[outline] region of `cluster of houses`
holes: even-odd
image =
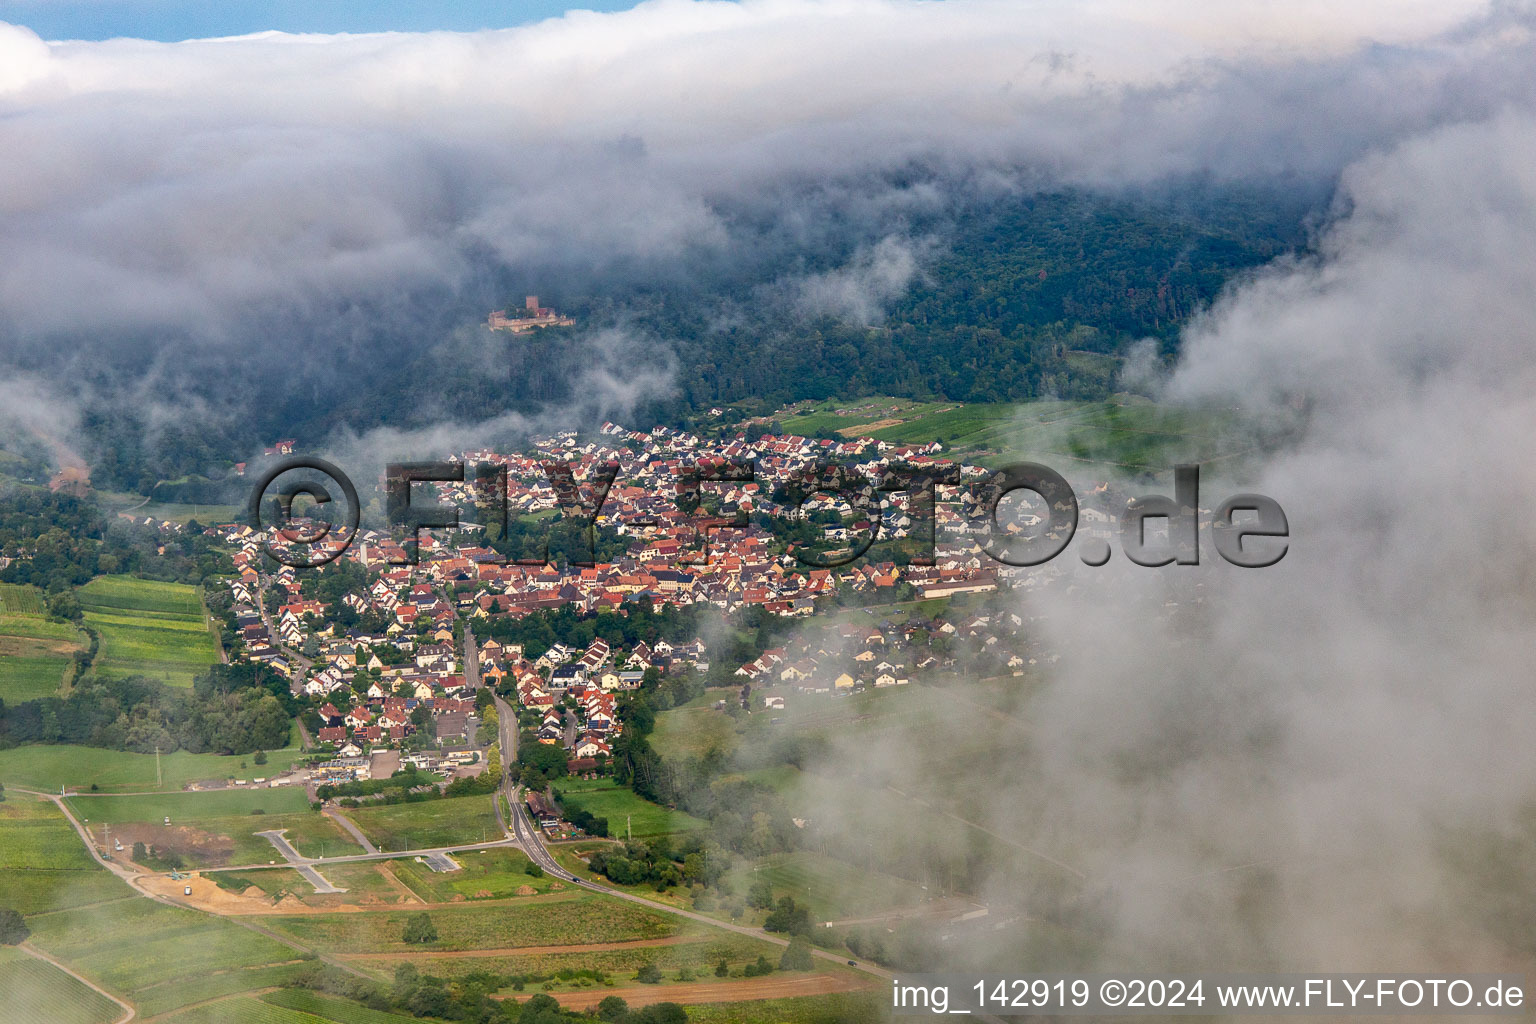
[[[527,452],[465,451],[464,462],[504,466],[508,515],[539,516],[561,507],[547,464],[564,464],[587,503],[614,463],[618,467],[595,521],[626,541],[626,553],[594,565],[518,564],[451,531],[422,531],[413,564],[396,536],[363,528],[344,550],[345,564],[363,566],[366,582],[340,597],[346,616],[314,597],[311,582],[332,569],[263,566],[264,537],[241,523],[211,528],[231,546],[237,576],[229,583],[240,657],[271,666],[318,706],[324,724],[314,739],[349,755],[406,743],[425,709],[439,737],[464,735],[474,704],[454,621],[485,622],[570,606],[581,612],[622,611],[636,602],[712,605],[729,614],[755,607],[781,615],[808,615],[819,599],[841,591],[865,592],[873,603],[907,583],[922,598],[989,592],[1014,582],[1015,571],[979,552],[966,532],[978,512],[962,487],[935,508],[936,565],[924,566],[858,561],[837,568],[807,569],[750,517],[794,515],[772,501],[780,483],[820,459],[851,463],[868,476],[896,463],[918,467],[943,465],[940,445],[902,446],[865,438],[838,440],[772,436],[714,441],[663,426],[641,433],[608,422],[594,438],[566,432],[534,440]],[[615,693],[639,686],[646,668],[710,667],[702,642],[641,644],[619,653],[599,639],[583,651],[557,645],[531,659],[517,646],[488,642],[479,647],[477,673],[486,683],[515,693],[521,709],[538,716],[538,740],[564,746],[578,762],[605,758],[619,729]],[[928,646],[933,637],[955,637],[986,645],[1015,635],[1019,624],[973,618],[962,622],[916,621],[804,635],[793,649],[772,649],[736,671],[748,682],[830,692],[899,685],[946,663],[947,653]],[[869,527],[839,495],[818,492],[805,511],[835,513],[817,518],[826,539],[836,542]],[[704,484],[697,506],[676,500],[700,461],[753,462],[756,479]],[[908,493],[890,491],[879,528],[898,537],[913,528]],[[472,483],[439,483],[439,501],[466,509],[483,507]],[[1022,671],[1024,656],[1012,654],[1004,667]],[[985,475],[979,468],[962,466],[961,479]],[[338,617],[370,628],[342,628]]]
[[[585,650],[573,650],[557,643],[531,662],[524,658],[521,646],[488,641],[479,648],[480,672],[485,682],[501,686],[510,679],[519,708],[537,718],[536,735],[540,743],[563,746],[569,753],[573,771],[590,770],[612,754],[611,740],[623,729],[617,711],[617,692],[639,687],[646,668],[680,665],[707,669],[704,644],[698,640],[675,646],[659,640],[656,650],[641,642],[627,652],[614,651],[606,641],[597,637]]]
[[[958,652],[979,656],[995,672],[1020,675],[1042,656],[1024,633],[1024,619],[1013,612],[970,615],[958,621],[917,617],[871,625],[841,623],[816,631],[801,631],[791,645],[769,649],[736,670],[735,675],[758,689],[784,688],[803,693],[850,693],[866,689],[905,685],[927,673],[954,668]],[[770,694],[764,697],[766,707],[782,708],[783,694]]]

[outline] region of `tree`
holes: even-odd
[[[637,981],[647,984],[656,984],[661,982],[662,978],[662,973],[659,967],[654,963],[647,963],[638,970],[635,977]]]
[[[598,1017],[602,1020],[613,1024],[623,1018],[628,1011],[627,1003],[622,997],[614,996],[606,996],[598,1005],[596,1012]]]
[[[807,934],[811,926],[808,909],[797,905],[791,896],[785,896],[780,898],[775,908],[764,921],[764,929],[771,932],[787,933],[795,935]]]
[[[546,993],[538,993],[531,997],[522,1007],[516,1018],[520,1020],[533,1021],[548,1018],[556,1018],[560,1011],[560,1007],[558,1001]]]
[[[19,911],[4,906],[0,911],[0,945],[17,945],[25,941],[31,933]]]
[[[748,905],[756,909],[769,909],[773,904],[773,895],[771,885],[766,879],[760,879],[752,884],[748,891],[747,899]]]
[[[563,748],[556,745],[528,741],[519,743],[518,761],[526,768],[522,776],[526,784],[529,777],[529,768],[535,773],[540,782],[562,777],[567,773],[567,755]]]
[[[660,1002],[644,1008],[635,1012],[630,1019],[635,1024],[687,1024],[687,1013],[681,1005],[671,1002]]]
[[[408,943],[423,944],[438,941],[439,935],[429,915],[425,912],[412,915],[407,919],[402,936],[402,941]]]
[[[729,977],[729,966],[726,960],[722,958],[717,965],[715,969],[715,976],[721,978]]]
[[[807,971],[812,969],[813,965],[811,946],[809,939],[802,935],[796,935],[791,940],[780,960],[779,966],[780,970],[789,971]]]
[[[5,800],[4,788],[3,784],[0,784],[0,803],[3,803]],[[3,703],[0,703],[0,714],[3,714]]]
[[[253,760],[253,764],[260,766],[265,765],[269,762],[267,756],[264,750],[256,750]]]

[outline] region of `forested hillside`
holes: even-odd
[[[749,207],[722,199],[710,212],[720,235],[670,260],[572,268],[488,268],[477,289],[392,296],[386,304],[271,325],[283,337],[311,336],[303,367],[277,366],[255,345],[233,371],[198,373],[197,355],[178,365],[182,413],[151,415],[121,395],[122,368],[103,363],[91,377],[96,396],[82,409],[82,440],[97,486],[189,502],[227,501],[227,468],[283,436],[317,449],[345,430],[469,423],[519,411],[535,422],[578,426],[612,408],[586,398],[648,381],[651,389],[635,388],[637,422],[677,422],[711,405],[752,398],[774,403],[833,395],[876,394],[968,401],[1101,397],[1114,389],[1120,358],[1137,339],[1155,338],[1163,356],[1172,355],[1180,326],[1237,275],[1306,244],[1306,223],[1329,199],[1316,188],[1184,182],[1141,193],[986,189],[926,172],[902,178],[804,186],[806,194],[775,194]],[[520,306],[525,290],[575,318],[575,325],[515,335],[488,331],[482,321],[490,307]]]

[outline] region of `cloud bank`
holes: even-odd
[[[818,230],[792,200],[796,182],[851,180],[841,201],[852,216],[878,217],[854,249],[877,249],[891,229],[888,189],[857,178],[920,161],[1007,189],[1078,183],[1117,187],[1188,174],[1329,179],[1360,153],[1449,119],[1476,118],[1530,98],[1530,21],[1522,11],[1465,4],[1310,5],[1277,18],[1266,3],[1241,3],[1196,13],[1179,4],[758,0],[737,4],[659,0],[618,15],[573,14],[526,28],[494,32],[317,36],[264,35],[182,43],[45,43],[20,27],[0,27],[0,145],[14,155],[0,170],[0,359],[41,367],[76,352],[83,373],[107,346],[138,374],[177,376],[190,359],[205,371],[264,351],[355,350],[389,358],[403,341],[380,324],[408,324],[417,345],[505,297],[509,284],[588,287],[613,277],[666,280],[740,258],[720,204],[767,202],[787,232]],[[814,296],[876,271],[875,301],[909,276],[859,250],[846,270],[807,285]],[[864,291],[833,307],[873,319]]]

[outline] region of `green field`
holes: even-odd
[[[84,646],[84,636],[72,625],[51,621],[44,617],[42,597],[35,587],[0,583],[0,700],[16,703],[50,695],[58,691],[71,664],[71,654]]]
[[[605,896],[569,889],[562,893],[530,898],[523,902],[472,905],[433,909],[429,913],[441,939],[425,947],[408,945],[401,941],[405,922],[415,908],[318,915],[265,917],[264,925],[303,944],[332,953],[351,954],[447,950],[451,951],[614,942],[665,937],[676,933],[681,923],[674,917]]]
[[[917,883],[881,873],[866,866],[855,866],[808,850],[739,862],[732,874],[732,883],[743,893],[755,880],[768,880],[777,895],[792,895],[797,903],[808,906],[814,921],[822,922],[857,918],[917,905],[925,894]]]
[[[34,586],[21,584],[0,584],[0,613],[11,614],[42,615],[44,611],[41,593]]]
[[[735,749],[737,743],[735,722],[732,718],[708,706],[685,707],[665,711],[657,716],[654,732],[649,738],[654,749],[665,759],[700,758],[713,749],[727,755]]]
[[[689,831],[707,827],[707,823],[680,811],[670,810],[642,798],[626,787],[622,787],[607,779],[592,780],[562,780],[554,787],[560,792],[562,805],[570,809],[580,809],[607,819],[610,836],[622,837],[629,833],[636,837],[642,837]]]
[[[0,806],[0,905],[12,907],[25,915],[44,913],[131,896],[131,890],[99,865],[90,857],[81,839],[54,804],[38,799],[12,794]]]
[[[402,850],[473,844],[503,838],[504,834],[496,819],[491,795],[476,795],[388,805],[367,806],[344,812],[381,850]]]
[[[328,1020],[313,1015],[272,1005],[250,996],[241,996],[191,1008],[164,1019],[163,1024],[329,1024]]]
[[[722,958],[737,969],[763,955],[774,963],[783,952],[780,945],[697,925],[698,939],[658,945],[634,945],[611,949],[547,952],[509,953],[505,955],[457,958],[441,957],[418,963],[422,972],[452,978],[480,971],[508,974],[554,975],[564,971],[598,970],[623,981],[651,962],[670,974],[685,966],[711,978],[714,968]],[[398,959],[358,957],[349,962],[387,977],[398,964]],[[509,997],[526,996],[507,988],[502,994]],[[686,926],[681,935],[693,935],[692,926]]]
[[[236,522],[242,519],[245,511],[243,507],[229,504],[205,505],[153,501],[133,511],[134,516],[185,524],[194,519],[203,526]]]
[[[213,1018],[219,1021],[239,1022],[258,1018],[234,1015],[236,1006],[242,1009],[249,1000],[237,999],[214,1003],[208,1002],[259,990],[293,983],[297,976],[308,969],[308,964],[296,963],[226,970],[195,979],[179,979],[161,983],[136,994],[134,999],[140,1010],[139,1019],[189,1006],[197,1008],[187,1012],[206,1013],[216,1007],[232,1007],[231,1015]],[[178,1020],[188,1020],[184,1015],[176,1015]]]
[[[332,996],[308,990],[287,989],[264,994],[260,1000],[271,1005],[310,1014],[320,1019],[338,1024],[409,1024],[417,1019],[376,1010]]]
[[[310,809],[305,792],[295,786],[278,789],[243,789],[136,796],[79,795],[69,798],[69,806],[78,819],[89,822],[94,836],[103,824],[120,834],[125,844],[135,840],[180,854],[189,868],[260,864],[282,859],[267,840],[255,832],[284,829],[290,842],[305,855],[356,853],[362,852],[341,829],[324,816]],[[168,816],[172,825],[162,824]]]
[[[162,905],[147,899],[130,899],[31,919],[33,944],[66,963],[105,988],[137,1004],[143,1017],[166,1012],[199,1000],[275,984],[292,975],[291,965],[306,955],[285,944],[225,920],[194,911]]]
[[[237,778],[247,780],[279,774],[303,755],[296,746],[268,752],[269,764],[256,767],[249,757],[179,752],[162,755],[159,759],[163,783],[156,785],[156,755],[65,745],[27,745],[0,751],[0,783],[53,793],[59,792],[61,786],[84,791],[94,784],[103,792],[179,791],[189,783]]]
[[[928,403],[892,398],[832,399],[820,402],[798,402],[780,414],[785,434],[840,432],[845,436],[866,436],[897,444],[941,443],[947,452],[959,453],[981,464],[997,464],[1009,458],[1025,457],[1051,464],[1053,459],[1065,464],[1054,466],[1065,474],[1075,462],[1138,473],[1167,470],[1179,462],[1206,461],[1229,456],[1247,445],[1231,436],[1226,419],[1214,413],[1157,404],[1138,396],[1119,395],[1097,402],[1042,401],[992,404]]]
[[[0,700],[16,703],[52,695],[59,690],[70,663],[70,658],[48,653],[42,648],[29,644],[16,644],[11,637],[0,638]]]
[[[310,809],[303,789],[287,788],[128,796],[72,796],[69,801],[72,810],[100,838],[99,828],[108,825],[126,846],[134,841],[177,852],[189,868],[214,868],[235,865],[262,865],[283,859],[259,832],[285,830],[287,840],[305,856],[336,856],[363,852],[348,834],[327,817]],[[166,816],[172,820],[168,827],[163,823]]]
[[[87,624],[98,631],[102,642],[92,670],[106,676],[145,675],[176,686],[190,686],[194,675],[219,659],[218,643],[209,631],[200,599],[195,587],[120,576],[96,577],[78,591]]]
[[[164,1024],[409,1024],[417,1019],[370,1009],[359,1004],[303,989],[282,989],[257,996],[242,996],[188,1009],[166,1019]]]
[[[118,796],[92,795],[75,795],[68,800],[76,816],[118,822],[159,822],[168,816],[174,823],[249,814],[258,808],[271,815],[310,811],[306,792],[296,785],[276,789],[247,787],[210,791]]]
[[[890,1020],[888,996],[883,990],[744,1002],[706,1004],[687,1007],[690,1024],[822,1024],[833,1021],[843,1024],[874,1024]]]
[[[498,849],[468,852],[453,855],[463,870],[455,872],[435,872],[425,865],[406,858],[389,862],[393,871],[404,884],[428,902],[451,902],[458,896],[467,899],[514,898],[524,886],[538,893],[548,892],[553,880],[549,877],[533,878],[523,870],[531,862],[520,849]]]
[[[17,950],[0,947],[0,997],[6,1020],[45,1022],[49,1024],[109,1024],[123,1016],[123,1010],[113,1002],[51,965]]]

